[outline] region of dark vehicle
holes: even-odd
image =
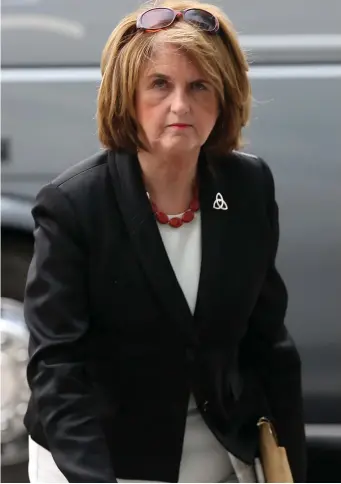
[[[289,307],[287,324],[297,343],[303,363],[306,427],[310,457],[310,477],[314,482],[319,478],[313,465],[318,461],[324,466],[321,480],[328,481],[328,470],[333,465],[337,475],[334,479],[341,481],[341,472],[333,463],[332,456],[341,454],[341,294],[340,290],[341,258],[341,22],[341,2],[337,0],[290,0],[283,2],[237,0],[221,1],[217,4],[230,15],[250,56],[254,103],[251,126],[245,130],[246,151],[262,156],[270,165],[274,173],[280,210],[281,236],[278,264],[289,290]],[[98,150],[95,118],[97,89],[100,81],[99,62],[101,50],[110,32],[124,14],[136,7],[139,1],[83,0],[81,10],[78,0],[2,0],[2,124],[1,145],[2,167],[2,265],[1,350],[2,354],[1,437],[2,465],[6,467],[27,460],[27,441],[22,421],[29,394],[25,378],[27,334],[23,317],[22,302],[27,269],[32,255],[32,236],[33,222],[30,211],[35,195],[40,187],[66,168]]]

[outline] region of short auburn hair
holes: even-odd
[[[251,90],[248,74],[248,64],[246,56],[241,48],[234,28],[230,21],[219,8],[213,5],[190,0],[165,0],[157,3],[158,7],[162,6],[180,10],[191,8],[199,8],[207,10],[218,18],[220,26],[218,34],[209,34],[184,21],[175,22],[171,27],[152,33],[136,30],[136,21],[139,14],[152,6],[145,6],[126,16],[111,33],[103,50],[101,61],[102,78],[98,94],[97,113],[98,134],[101,144],[106,148],[116,151],[122,150],[135,152],[139,149],[147,149],[143,140],[139,135],[140,131],[136,117],[135,104],[135,93],[142,70],[158,46],[166,44],[176,46],[188,56],[211,82],[217,94],[220,109],[217,121],[204,147],[218,155],[226,154],[242,146],[242,129],[249,120],[251,104]]]

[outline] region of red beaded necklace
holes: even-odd
[[[198,190],[196,187],[194,194],[192,201],[191,201],[188,209],[180,216],[169,217],[165,212],[159,211],[156,205],[150,199],[152,209],[155,217],[158,222],[162,224],[169,224],[172,228],[177,228],[181,227],[185,223],[190,223],[194,218],[195,214],[199,209],[200,207],[198,195]],[[149,198],[149,194],[147,194]]]

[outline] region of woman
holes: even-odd
[[[286,289],[275,267],[278,238],[278,219],[271,171],[262,159],[236,151],[241,145],[241,130],[248,120],[251,100],[247,63],[230,22],[217,7],[192,1],[178,2],[174,0],[152,9],[135,12],[122,20],[109,38],[102,56],[102,79],[98,99],[99,138],[106,150],[68,170],[39,192],[33,214],[36,223],[35,251],[28,277],[25,305],[26,320],[31,334],[28,374],[32,395],[25,421],[30,437],[30,478],[32,482],[113,482],[125,480],[171,482],[255,482],[253,463],[258,454],[257,420],[264,415],[274,420],[281,445],[286,446],[295,481],[305,482],[305,448],[302,409],[300,358],[284,324],[287,301]]]

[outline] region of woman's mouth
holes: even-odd
[[[183,123],[173,123],[175,124],[171,124],[170,127],[181,129],[187,128],[191,127],[191,125]]]

